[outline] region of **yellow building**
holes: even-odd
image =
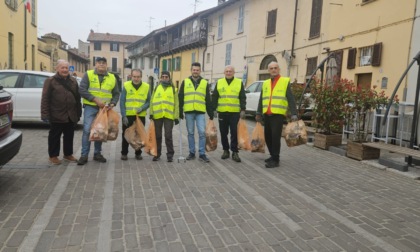
[[[22,1],[3,1],[0,4],[0,61],[0,69],[18,69],[39,70],[36,63],[37,49],[37,1],[33,0],[31,3],[31,12],[28,12],[23,4],[19,3]]]

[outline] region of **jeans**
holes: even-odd
[[[204,155],[205,153],[205,145],[206,141],[205,132],[205,114],[197,113],[185,113],[186,124],[188,135],[189,151],[191,154],[195,154],[195,131],[194,133],[195,127],[194,122],[196,122],[199,138],[199,155]]]
[[[90,147],[91,143],[89,140],[91,125],[95,119],[98,112],[99,112],[99,108],[98,107],[90,106],[86,105],[84,109],[83,135],[82,136],[82,145],[81,156],[86,157],[89,155]],[[100,154],[102,149],[102,142],[96,141],[94,143],[94,155],[96,154]]]
[[[221,112],[218,117],[219,125],[219,127],[223,149],[225,151],[229,150],[229,143],[228,139],[229,129],[230,131],[230,148],[232,152],[238,152],[238,146],[237,127],[240,117],[240,113],[238,112]]]

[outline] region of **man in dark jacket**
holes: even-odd
[[[43,88],[41,103],[41,119],[45,122],[50,124],[48,140],[49,163],[56,165],[62,164],[58,157],[60,153],[60,142],[61,136],[63,133],[63,149],[64,155],[63,159],[70,162],[76,162],[77,160],[73,155],[73,149],[74,127],[79,120],[81,115],[81,98],[79,94],[77,80],[69,76],[69,63],[64,60],[58,60],[55,75],[45,80]]]

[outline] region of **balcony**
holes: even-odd
[[[152,44],[150,45],[149,45],[143,48],[143,52],[144,56],[155,56],[157,54],[158,50],[157,46],[154,45],[156,44]]]
[[[183,50],[196,48],[205,45],[207,40],[205,35],[203,39],[199,39],[204,36],[198,31],[196,31],[192,33],[175,39],[171,42],[165,44],[160,47],[159,53],[164,55],[166,54],[175,53]]]

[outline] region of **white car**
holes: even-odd
[[[14,110],[13,121],[41,122],[41,114],[40,110],[41,106],[42,89],[45,81],[48,77],[52,76],[56,73],[24,70],[0,70],[0,84],[7,92],[11,93],[14,105]],[[78,82],[80,82],[80,78],[78,78]]]

